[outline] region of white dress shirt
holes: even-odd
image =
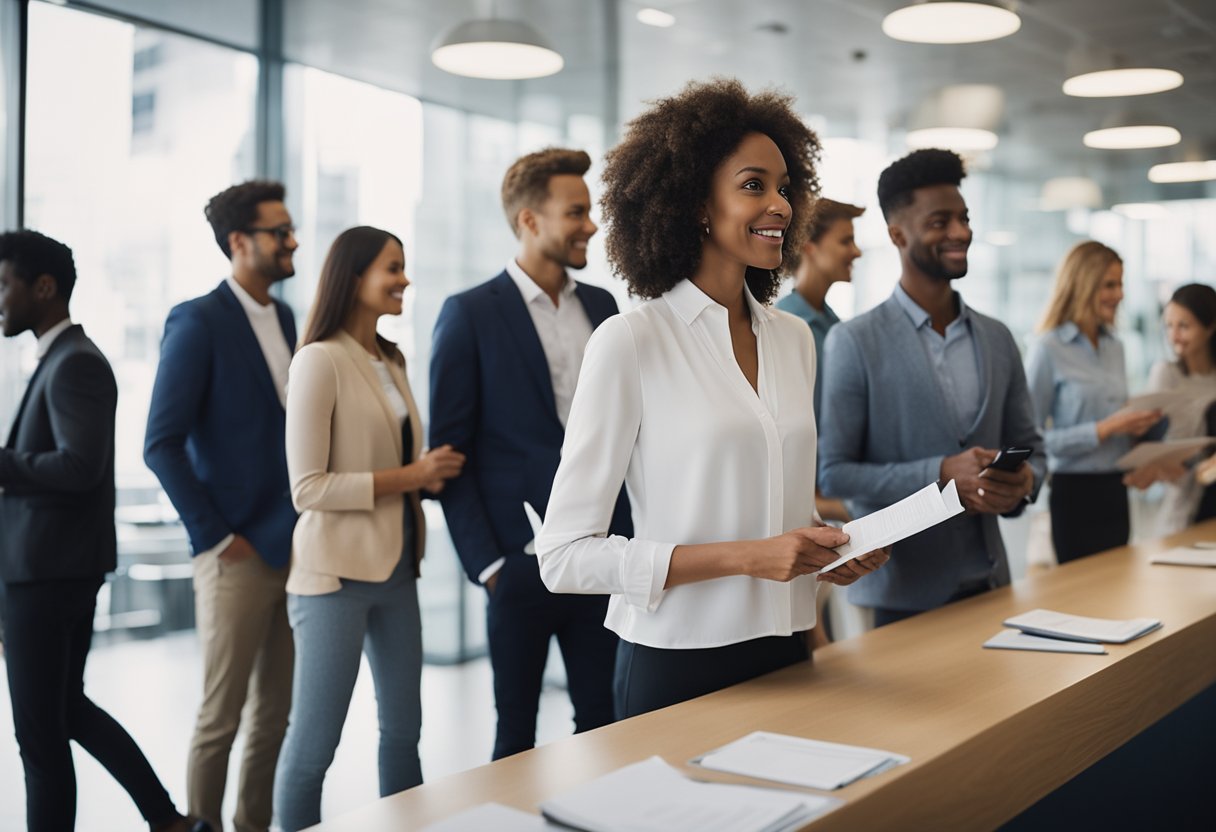
[[[44,358],[54,341],[65,331],[73,325],[70,317],[66,317],[54,325],[37,338],[36,347],[36,358],[39,362]]]
[[[273,381],[281,405],[286,407],[286,386],[292,354],[273,302],[264,306],[252,297],[233,277],[228,276],[226,282],[245,312],[260,347]],[[234,541],[235,535],[229,534],[213,547],[198,554],[199,557],[221,553]]]
[[[664,590],[672,551],[678,545],[766,538],[814,524],[816,447],[813,395],[816,362],[813,338],[806,324],[790,314],[765,308],[747,294],[759,355],[758,393],[752,389],[735,360],[726,310],[686,280],[664,295],[603,323],[594,333],[587,348],[544,525],[537,544],[542,579],[552,592],[611,594],[606,626],[630,642],[661,648],[705,648],[810,629],[816,621],[816,580],[811,574],[786,583],[733,575]],[[622,479],[631,500],[636,538],[605,537]]]
[[[584,353],[593,328],[584,308],[575,293],[576,282],[568,276],[559,295],[560,305],[556,305],[545,291],[512,259],[505,269],[520,291],[539,338],[549,368],[558,417],[564,427],[567,423]]]

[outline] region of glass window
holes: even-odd
[[[115,460],[121,503],[155,501],[159,485],[141,461],[144,429],[165,317],[173,304],[208,291],[227,273],[227,263],[215,243],[201,210],[212,193],[253,174],[253,132],[257,61],[249,54],[55,5],[30,4],[25,224],[65,242],[74,250],[79,279],[72,301],[72,319],[82,324],[110,360],[120,388]],[[34,369],[34,339],[25,337],[2,347],[4,359],[15,354],[24,374]],[[0,387],[8,397],[21,389],[10,377]]]
[[[162,0],[92,0],[91,5],[127,17],[199,35],[248,49],[256,49],[260,34],[259,3],[252,0],[208,0],[204,2],[166,2]]]

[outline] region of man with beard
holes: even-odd
[[[827,339],[821,422],[821,487],[826,494],[846,500],[854,517],[863,516],[906,497],[930,482],[955,482],[966,512],[895,545],[888,566],[858,580],[848,591],[851,602],[874,609],[876,627],[1009,583],[1009,570],[996,516],[1016,516],[1037,492],[1045,473],[1045,459],[1017,346],[1005,325],[966,306],[952,283],[967,274],[967,253],[972,237],[967,207],[958,187],[965,174],[961,157],[947,150],[918,150],[892,164],[879,176],[878,197],[892,243],[899,249],[902,271],[892,297],[874,309],[833,328]],[[1012,446],[1030,448],[1030,460],[1009,472],[989,468],[999,449]]]
[[[587,242],[598,230],[590,216],[591,200],[583,177],[591,163],[583,151],[550,148],[521,158],[509,168],[501,188],[505,214],[520,243],[518,252],[498,277],[447,299],[435,324],[430,372],[431,448],[449,444],[468,456],[463,474],[447,482],[440,497],[453,542],[469,578],[488,592],[487,626],[498,718],[494,760],[531,748],[535,742],[537,711],[550,639],[556,635],[564,659],[577,731],[589,730],[613,721],[612,681],[617,638],[603,626],[607,608],[606,596],[551,595],[542,583],[536,559],[530,555],[533,532],[523,503],[527,502],[543,517],[558,464],[569,411],[585,348],[593,329],[619,309],[608,291],[572,280],[567,270],[585,268]],[[622,490],[614,511],[611,534],[632,534],[627,501]]]
[[[186,527],[193,553],[197,627],[204,652],[204,689],[187,766],[189,809],[219,830],[229,756],[247,698],[249,719],[235,820],[236,832],[265,832],[271,823],[274,773],[289,714],[294,650],[286,609],[286,581],[296,515],[290,499],[285,453],[285,389],[296,333],[291,310],[269,294],[274,284],[295,274],[292,259],[297,246],[281,183],[252,180],[229,188],[213,197],[204,210],[218,245],[232,263],[232,274],[208,294],[175,307],[168,316],[149,415],[144,454]]]

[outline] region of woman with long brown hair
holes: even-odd
[[[395,235],[370,227],[355,227],[340,234],[327,255],[301,347],[291,364],[287,398],[286,449],[293,502],[301,513],[294,531],[287,609],[296,647],[292,712],[275,779],[275,812],[285,832],[320,823],[321,787],[340,737],[363,652],[367,653],[376,691],[380,729],[379,770],[382,797],[422,782],[417,746],[420,734],[421,625],[415,581],[425,545],[425,527],[419,499],[422,488],[434,492],[460,471],[465,457],[448,446],[422,453],[422,430],[399,350],[375,331],[380,316],[401,314],[403,293],[408,286],[403,246]]]
[[[1159,410],[1125,410],[1128,393],[1123,346],[1114,333],[1117,309],[1123,298],[1123,262],[1115,251],[1102,243],[1087,240],[1074,246],[1061,262],[1047,311],[1040,326],[1040,336],[1028,357],[1027,376],[1038,422],[1046,443],[1051,481],[1050,504],[1053,540],[1058,562],[1063,563],[1129,542],[1130,521],[1126,487],[1115,462],[1163,416]]]

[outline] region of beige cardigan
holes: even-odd
[[[320,595],[341,589],[340,578],[378,582],[386,581],[402,557],[404,510],[407,500],[416,521],[415,571],[425,549],[425,525],[418,492],[373,498],[373,472],[416,460],[422,447],[422,429],[418,411],[407,382],[403,358],[380,353],[407,405],[414,445],[405,455],[398,420],[382,388],[380,379],[361,345],[344,330],[328,339],[306,345],[296,354],[290,366],[286,410],[286,452],[292,499],[301,516],[294,530],[291,569],[286,590],[297,595]]]

